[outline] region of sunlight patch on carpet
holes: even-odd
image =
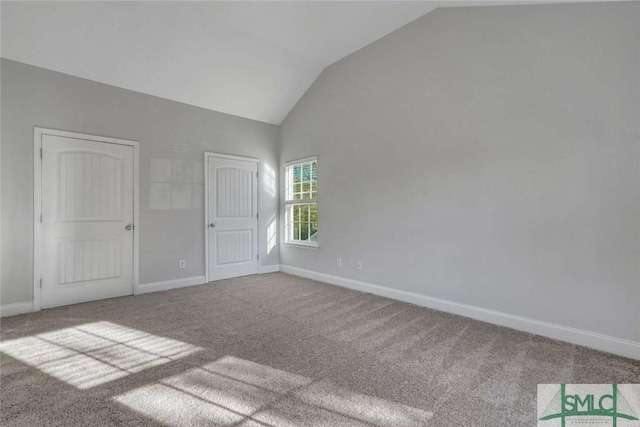
[[[216,361],[161,380],[114,397],[115,401],[154,420],[169,426],[197,425],[246,426],[342,426],[401,425],[406,427],[423,426],[434,414],[430,412],[355,392],[337,386],[326,380],[318,381],[250,361],[230,356],[226,356]]]
[[[140,371],[176,360],[201,350],[201,348],[179,341],[151,334],[105,321],[101,321],[62,329],[17,339],[0,342],[0,351],[55,378],[80,389],[86,389],[115,380]]]

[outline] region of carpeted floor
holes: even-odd
[[[280,273],[227,280],[178,290],[76,305],[1,320],[1,391],[0,422],[2,426],[294,426],[536,426],[536,386],[540,383],[640,383],[639,362],[464,318]]]

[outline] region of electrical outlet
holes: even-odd
[[[186,261],[184,260],[180,260],[179,263],[179,268],[182,269],[186,268]]]
[[[362,262],[360,261],[359,260],[356,264],[356,268],[358,271],[362,271]]]
[[[342,267],[342,260],[341,258],[337,258],[336,263],[337,267]]]

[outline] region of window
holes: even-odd
[[[317,180],[317,158],[314,157],[293,162],[287,163],[285,173],[286,242],[311,246],[317,246],[318,229]]]

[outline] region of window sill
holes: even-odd
[[[309,244],[305,243],[291,242],[286,241],[282,243],[285,244],[283,245],[294,247],[307,249],[311,249],[315,250],[318,249],[318,244]]]

